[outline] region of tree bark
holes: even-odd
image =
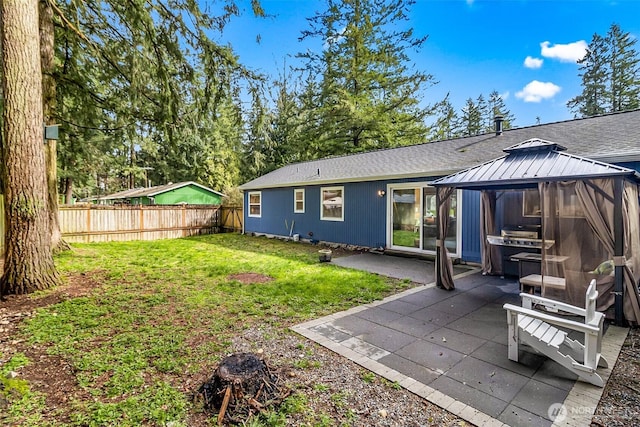
[[[66,177],[64,183],[65,181],[65,204],[71,204],[73,200],[73,179],[70,177]]]
[[[55,41],[53,15],[53,11],[49,2],[45,0],[39,0],[39,9],[40,52],[42,75],[42,92],[44,124],[49,125],[54,124],[54,113],[56,106],[56,82],[54,77],[55,67],[54,57]],[[60,225],[58,211],[57,154],[57,140],[48,139],[45,146],[47,174],[48,204],[48,211],[50,224],[51,244],[54,251],[70,249],[69,245],[63,240]]]
[[[4,273],[0,281],[0,295],[28,293],[58,284],[60,280],[53,261],[49,224],[46,164],[43,140],[42,79],[39,45],[38,22],[38,0],[1,0],[0,5],[0,33],[2,37],[2,80],[4,96],[3,126],[5,139],[2,148],[4,171],[6,242]]]

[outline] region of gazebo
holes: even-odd
[[[542,289],[548,288],[555,299],[579,306],[583,305],[585,292],[591,279],[596,279],[599,294],[598,309],[615,318],[616,324],[623,324],[625,320],[633,324],[640,323],[640,296],[638,290],[640,275],[640,212],[638,194],[640,175],[634,170],[569,154],[557,143],[536,139],[532,139],[504,149],[505,155],[440,179],[432,183],[437,189],[437,229],[436,282],[439,287],[450,290],[454,288],[451,258],[443,243],[449,220],[450,198],[456,188],[481,191],[480,228],[482,236],[482,269],[485,274],[503,274],[504,253],[513,246],[531,253],[530,257],[539,263],[537,275],[528,276],[535,277]],[[511,242],[501,238],[504,232],[498,229],[513,225],[537,231],[537,238]]]

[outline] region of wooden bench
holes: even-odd
[[[531,274],[519,279],[522,292],[533,293],[537,287],[541,289],[541,296],[546,296],[546,289],[555,289],[564,291],[566,288],[566,280],[563,278],[552,276],[535,274]]]

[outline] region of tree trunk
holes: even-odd
[[[56,107],[56,82],[54,76],[55,67],[54,56],[54,32],[53,11],[49,1],[39,0],[39,9],[40,52],[42,75],[42,92],[44,124],[49,125],[55,124],[53,114]],[[62,239],[58,211],[57,168],[57,140],[48,139],[45,144],[47,176],[48,202],[48,212],[50,224],[51,244],[54,251],[70,249],[69,245]]]
[[[71,204],[73,200],[73,180],[71,177],[67,177],[66,179],[65,177],[65,204]]]
[[[38,0],[2,0],[0,4],[0,31],[2,38],[2,78],[4,97],[3,123],[5,139],[2,148],[2,158],[4,165],[5,214],[6,226],[6,247],[4,273],[0,281],[0,295],[28,293],[58,284],[60,280],[53,261],[49,225],[47,183],[45,157],[43,140],[42,81],[39,46],[38,21]]]

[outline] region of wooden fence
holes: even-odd
[[[243,207],[223,206],[220,213],[220,226],[222,232],[241,232],[243,229]]]
[[[61,206],[59,210],[60,225],[63,237],[67,242],[90,242],[169,239],[202,234],[242,231],[242,207],[228,207],[193,205],[166,206],[156,205],[147,206],[143,205],[123,206],[101,205],[88,205],[71,205]],[[4,255],[4,241],[5,237],[3,199],[0,194],[0,256]]]

